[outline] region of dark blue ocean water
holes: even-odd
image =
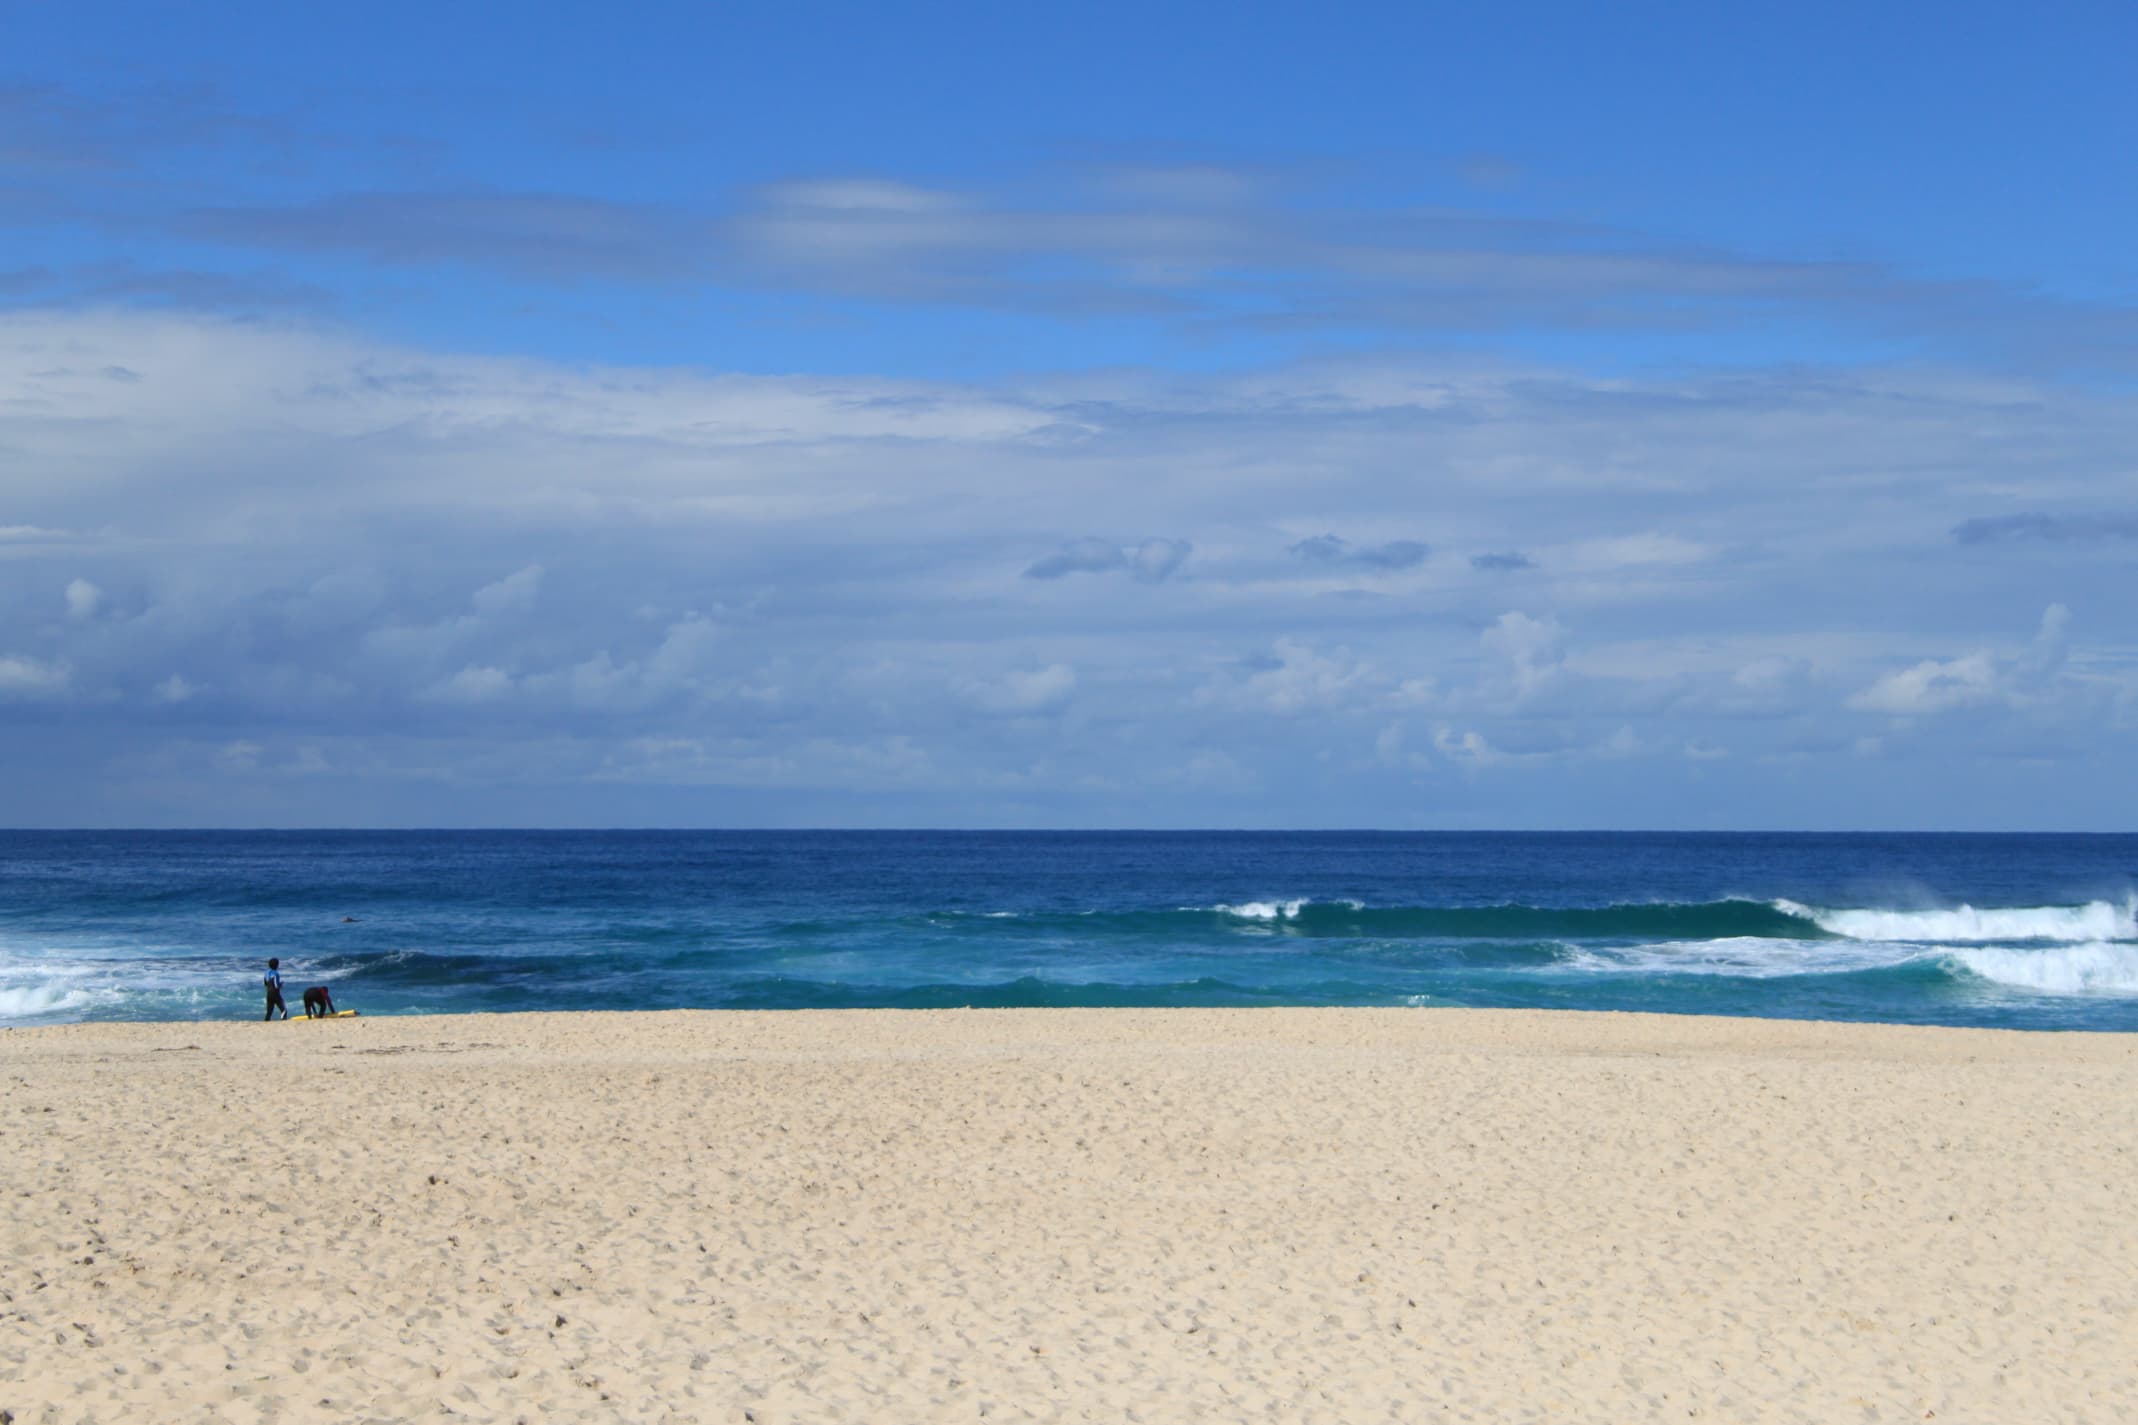
[[[663,1007],[1328,1004],[1526,1006],[2138,1031],[2138,836],[1725,835],[1721,834],[617,832],[77,833],[0,833],[0,1023],[256,1017],[262,961],[279,955],[292,991],[317,982],[365,1014]]]

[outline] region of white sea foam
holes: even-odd
[[[1782,900],[1773,903],[1780,911],[1811,920],[1829,932],[1854,940],[1931,944],[1980,944],[2005,941],[2098,942],[2138,939],[2138,903],[2127,899],[2121,906],[2100,900],[2077,906],[1981,909],[1968,905],[1939,910],[1823,909]]]
[[[0,986],[0,1022],[66,1012],[87,1006],[93,997],[77,986],[45,981],[23,985]]]
[[[1980,945],[1932,948],[1896,940],[1796,941],[1743,937],[1705,941],[1664,942],[1626,947],[1598,948],[1561,943],[1560,962],[1574,969],[1607,974],[1651,975],[1666,974],[1765,979],[1802,975],[1845,974],[1934,960],[1956,971],[2011,988],[2047,995],[2138,996],[2138,943],[2103,940],[2024,947]]]
[[[152,1018],[184,1013],[220,1002],[234,991],[238,999],[254,980],[249,961],[156,958],[161,946],[114,942],[99,938],[26,937],[0,936],[0,1024],[58,1018],[104,1017],[146,1010]]]
[[[1279,902],[1267,901],[1252,901],[1237,905],[1221,904],[1214,908],[1218,913],[1231,915],[1244,919],[1263,921],[1271,921],[1296,918],[1307,902],[1304,898]]]
[[[1212,908],[1215,912],[1250,920],[1269,921],[1296,919],[1306,907],[1317,904],[1339,906],[1352,911],[1364,910],[1364,902],[1352,899],[1324,902],[1317,902],[1307,898],[1298,898],[1279,901],[1252,901],[1239,904],[1220,904]]]
[[[1956,950],[1948,958],[1974,975],[1997,983],[2046,994],[2067,995],[2138,995],[2138,945],[2096,941],[2038,949],[1987,947]]]
[[[1762,979],[1821,974],[1844,974],[1907,963],[1924,955],[1921,949],[1905,945],[1807,940],[1785,940],[1761,937],[1731,937],[1708,940],[1662,942],[1625,947],[1595,948],[1563,943],[1559,947],[1561,961],[1573,968],[1602,973],[1649,975],[1670,974]]]

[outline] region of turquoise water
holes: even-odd
[[[2030,1027],[2138,1030],[2138,836],[1712,835],[1708,834],[623,832],[583,833],[13,833],[0,833],[0,1023],[257,1017],[261,962],[279,955],[292,991],[319,982],[364,1014],[662,1007],[1369,1004],[1557,1007]]]

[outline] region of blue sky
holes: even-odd
[[[2138,197],[2127,180],[2138,12],[2115,6],[1348,6],[1317,13],[1151,5],[1039,7],[16,7],[0,64],[0,763],[12,825],[998,825],[2127,828],[2138,771],[2138,659],[2129,618],[2138,554]]]

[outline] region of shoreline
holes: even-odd
[[[0,1249],[0,1408],[28,1421],[350,1419],[820,1420],[989,1419],[2117,1420],[2138,1407],[2138,1035],[1578,1011],[1403,1008],[582,1011],[366,1017],[271,1029],[248,1021],[74,1022],[0,1034],[0,1154],[15,1167]]]
[[[565,1020],[606,1017],[627,1021],[676,1016],[779,1019],[818,1016],[1130,1016],[1155,1015],[1200,1016],[1285,1015],[1399,1016],[1416,1014],[1481,1020],[1530,1018],[1608,1021],[1681,1021],[1770,1025],[1819,1025],[1964,1033],[2069,1034],[2138,1039],[2138,1031],[2019,1027],[1777,1015],[1743,1015],[1670,1010],[1438,1004],[1262,1003],[1255,1004],[1195,1005],[850,1005],[765,1008],[676,1006],[641,1008],[418,1010],[360,1011],[344,1020],[439,1022],[462,1020],[514,1020],[549,1017]],[[3,1026],[21,1031],[84,1029],[99,1026],[145,1028],[225,1024],[240,1028],[269,1021],[242,1015],[185,1019],[83,1019],[44,1024]],[[300,1008],[292,1011],[291,1022],[304,1019]]]
[[[1643,1035],[1670,1023],[1771,1027],[1787,1036],[1792,1027],[1854,1031],[2090,1039],[2138,1042],[2138,1029],[2103,1029],[2074,1026],[2002,1025],[1778,1015],[1739,1015],[1693,1011],[1567,1007],[1489,1007],[1449,1004],[1263,1004],[1245,1005],[871,1005],[774,1008],[676,1006],[633,1009],[379,1010],[343,1009],[329,1020],[340,1023],[453,1025],[462,1022],[616,1020],[628,1023],[672,1017],[699,1017],[740,1021],[831,1018],[856,1022],[870,1017],[1015,1016],[1061,1017],[1214,1016],[1437,1016],[1443,1025],[1466,1019],[1481,1024],[1498,1020],[1577,1021],[1622,1024]],[[175,1019],[84,1019],[35,1024],[0,1024],[0,1034],[35,1035],[226,1026],[243,1033],[251,1026],[284,1023],[244,1015]],[[305,1022],[301,1007],[291,1011],[289,1024]],[[1463,1030],[1456,1041],[1468,1043],[1471,1030]]]

